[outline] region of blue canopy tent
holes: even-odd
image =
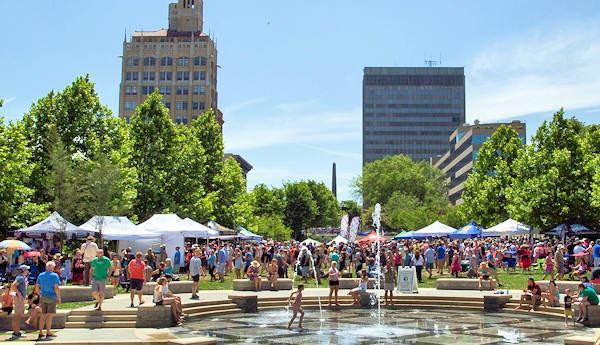
[[[237,228],[235,229],[239,231],[238,234],[238,238],[242,240],[249,241],[259,241],[259,242],[263,240],[263,237],[253,233],[240,226],[235,227]]]
[[[463,227],[449,234],[449,238],[452,239],[465,239],[472,238],[481,237],[482,233],[482,229],[478,228],[478,224],[474,222],[471,222]]]

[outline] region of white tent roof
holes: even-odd
[[[24,233],[29,236],[34,235],[39,235],[47,233],[64,233],[68,235],[75,234],[79,236],[84,236],[91,232],[87,231],[76,226],[64,219],[59,213],[55,211],[49,217],[38,223],[30,227],[14,231],[17,233]]]
[[[173,232],[177,232],[182,233],[185,229],[187,227],[183,221],[178,215],[174,214],[155,214],[144,222],[137,226],[144,230],[161,234]]]
[[[184,234],[186,237],[209,238],[215,237],[219,236],[219,231],[210,228],[189,218],[186,218],[181,221],[184,225]]]
[[[342,236],[340,235],[339,235],[331,241],[326,244],[332,244],[334,241],[336,244],[343,243],[348,243],[348,240]]]
[[[79,227],[91,232],[97,232],[101,231],[103,239],[112,240],[134,240],[160,237],[160,234],[146,231],[132,223],[127,217],[105,216],[95,216]]]
[[[508,220],[489,228],[482,231],[482,236],[504,236],[521,235],[525,235],[529,234],[530,227],[517,221],[512,219],[508,219]]]
[[[414,231],[413,235],[417,237],[439,237],[448,236],[449,233],[456,231],[456,229],[446,225],[436,220],[435,222],[417,231]]]
[[[301,243],[306,246],[307,245],[310,243],[311,243],[315,246],[321,245],[321,242],[315,240],[310,238],[308,238],[301,242]]]

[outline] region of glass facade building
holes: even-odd
[[[366,67],[364,71],[363,84],[363,164],[391,155],[405,154],[415,160],[422,160],[443,154],[449,150],[448,138],[453,131],[465,122],[465,83],[464,68],[460,67]]]
[[[526,144],[526,124],[519,121],[513,121],[509,123],[501,123],[481,124],[477,122],[473,125],[463,125],[456,129],[449,137],[449,145],[450,149],[442,155],[430,158],[431,165],[440,169],[448,176],[449,200],[454,204],[462,204],[462,198],[461,197],[464,190],[464,183],[467,179],[469,173],[471,172],[479,150],[484,142],[490,138],[496,129],[503,125],[512,127],[518,134],[523,144]]]

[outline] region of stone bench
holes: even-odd
[[[358,287],[358,282],[356,281],[360,278],[339,278],[339,289],[352,289]],[[368,282],[368,289],[374,289],[375,287],[376,279],[372,278],[370,278]],[[381,281],[381,288],[383,288],[383,278]]]
[[[168,283],[170,291],[175,294],[190,293],[192,292],[192,281],[172,281]],[[142,289],[142,293],[145,295],[153,295],[155,288],[157,284],[156,282],[147,282]]]
[[[559,292],[564,294],[566,289],[570,289],[572,293],[574,293],[578,291],[578,287],[581,282],[579,281],[556,281],[556,284],[559,290]],[[538,281],[537,282],[544,293],[547,289],[549,282],[550,281]],[[597,293],[600,293],[600,284],[593,284],[594,288]],[[524,289],[527,283],[525,281],[523,287]]]
[[[57,313],[54,315],[51,328],[54,329],[64,329],[69,311],[57,310]],[[0,331],[7,331],[12,330],[12,324],[11,324],[14,313],[8,316],[0,316]],[[26,330],[30,329],[25,325],[25,322],[29,316],[26,312],[24,317],[21,318],[21,330]]]
[[[596,305],[597,306],[588,306],[588,320],[585,324],[586,326],[591,327],[600,327],[600,306]],[[575,318],[579,318],[579,304],[574,302],[573,307]]]
[[[377,306],[377,297],[376,293],[370,292],[365,292],[361,291],[359,295],[360,306],[363,308],[372,308],[376,306]]]
[[[255,290],[254,286],[254,282],[247,279],[233,279],[233,291],[253,291]],[[282,278],[284,279],[278,279],[277,284],[277,290],[292,290],[292,279],[288,279]],[[268,280],[263,278],[261,281],[261,290],[271,290],[271,284]]]
[[[234,303],[245,313],[258,313],[258,306],[257,295],[243,294],[237,294],[235,295],[229,295],[228,298]]]
[[[174,321],[170,306],[168,305],[157,306],[152,303],[147,305],[142,305],[137,308],[136,328],[160,328],[169,327],[174,325]]]
[[[474,279],[448,278],[436,279],[436,289],[441,290],[479,290],[478,279]],[[482,283],[482,290],[495,290],[496,281],[492,284],[491,280],[483,280]]]
[[[63,302],[72,302],[93,301],[91,286],[59,286],[62,303]],[[105,299],[110,299],[114,297],[114,286],[110,285],[107,285],[104,291],[105,295]]]
[[[501,308],[511,300],[512,296],[513,295],[493,295],[489,296],[484,296],[484,312],[499,312]]]

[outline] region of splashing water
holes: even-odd
[[[377,236],[376,245],[377,251],[374,270],[376,275],[377,275],[376,288],[377,310],[378,325],[381,326],[381,300],[380,302],[381,278],[382,271],[381,268],[381,243],[380,239],[381,235],[381,206],[378,202],[374,207],[374,211],[372,214],[373,225],[376,227],[376,232]]]
[[[315,282],[317,290],[319,287],[317,276],[320,273],[316,269],[313,257],[311,251],[304,245],[300,247],[300,251],[297,257],[296,262],[294,268],[294,272],[292,284],[292,292],[294,289],[295,281],[297,274],[298,268],[300,264],[300,259],[304,252],[307,254],[310,260],[315,277]],[[317,295],[318,305],[319,306],[320,318],[321,323],[325,321],[323,317],[322,305],[321,304],[321,299],[319,295]],[[287,306],[285,310],[289,310],[289,306]]]

